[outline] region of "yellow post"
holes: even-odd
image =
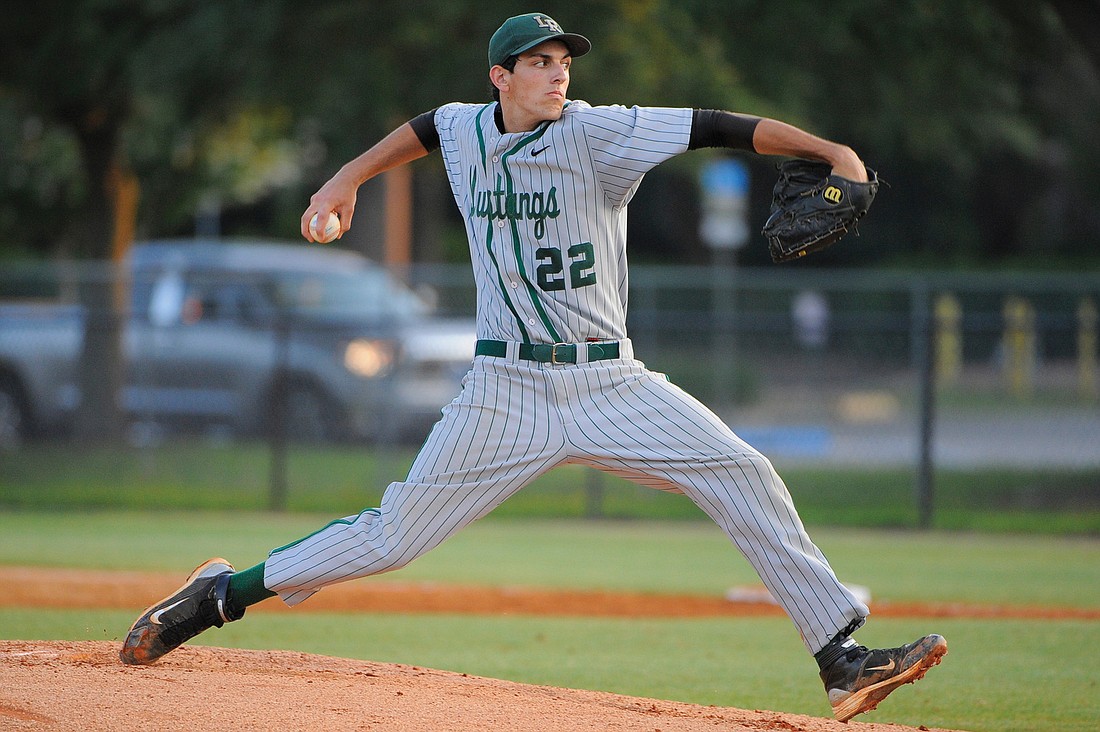
[[[1032,392],[1036,340],[1035,327],[1035,312],[1031,304],[1025,299],[1013,296],[1007,299],[1004,306],[1005,330],[1004,338],[1005,358],[1005,371],[1009,392],[1015,396],[1024,396]]]
[[[1094,400],[1098,397],[1097,374],[1098,339],[1097,326],[1100,317],[1096,303],[1092,298],[1085,297],[1080,301],[1077,311],[1078,329],[1077,346],[1078,388],[1080,396],[1086,399]]]
[[[958,300],[953,294],[943,293],[936,300],[934,308],[936,329],[935,342],[935,359],[937,383],[944,385],[954,384],[960,376],[962,367],[962,335],[961,331],[962,309]]]

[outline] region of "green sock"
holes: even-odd
[[[232,610],[240,612],[247,607],[277,594],[264,586],[264,562],[248,569],[237,572],[230,576],[227,597],[227,602]]]

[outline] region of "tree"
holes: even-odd
[[[10,8],[0,31],[0,86],[7,101],[50,132],[68,134],[78,161],[78,174],[66,182],[76,189],[68,215],[50,219],[65,228],[53,232],[64,243],[63,252],[79,258],[117,261],[126,250],[134,231],[139,190],[127,146],[150,111],[169,106],[173,122],[184,127],[218,115],[243,91],[241,81],[255,79],[255,73],[242,75],[242,70],[271,59],[272,16],[279,3],[271,2],[257,15],[258,3],[236,0],[208,3],[198,0],[90,1],[39,0]],[[123,281],[116,275],[83,288],[82,297],[87,313],[80,384],[82,399],[76,423],[78,435],[109,439],[122,429],[116,402],[122,380],[119,328]]]
[[[729,40],[721,45],[744,85],[768,104],[753,112],[776,114],[829,136],[851,143],[879,168],[887,182],[865,227],[941,265],[952,261],[989,263],[1024,252],[1077,252],[1089,248],[1081,237],[1100,244],[1096,197],[1077,193],[1097,190],[1095,140],[1100,131],[1100,95],[1095,28],[1100,5],[1066,0],[961,0],[954,2],[893,2],[889,0],[840,0],[826,5],[805,0],[771,3],[756,0],[694,0],[688,3],[693,18],[707,18],[702,35]],[[1059,221],[1075,233],[1075,241],[1057,232]]]
[[[38,205],[70,222],[63,252],[108,255],[104,215],[136,176],[142,192],[137,229],[151,235],[178,232],[191,225],[197,199],[211,190],[228,203],[262,196],[275,183],[273,220],[256,222],[257,231],[286,231],[312,186],[395,125],[444,101],[487,99],[485,41],[506,13],[472,0],[320,0],[314,3],[177,0],[44,0],[11,8],[0,31],[0,157],[9,175],[0,177],[0,229],[33,241],[29,210]],[[1050,235],[1062,209],[1069,230],[1099,241],[1097,205],[1082,193],[1097,189],[1100,112],[1095,0],[959,0],[953,3],[880,0],[837,0],[826,5],[808,0],[596,0],[553,9],[559,22],[594,38],[595,50],[578,65],[572,93],[589,101],[710,106],[778,117],[855,145],[889,181],[865,226],[942,262],[944,253],[987,260],[1031,246],[1080,251],[1083,245]],[[237,164],[247,162],[246,145],[214,167],[210,152],[217,140],[241,140],[266,152],[289,144],[297,171],[242,188]],[[690,183],[690,162],[677,161],[655,174],[681,176],[675,185]],[[27,248],[57,252],[57,235]],[[1001,185],[1008,176],[1036,185]],[[769,166],[753,162],[762,180]]]

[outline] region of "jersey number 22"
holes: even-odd
[[[541,289],[548,292],[565,290],[567,286],[563,256],[561,249],[554,247],[539,247],[534,254],[540,263],[536,271],[538,284]],[[568,271],[568,285],[571,290],[594,285],[597,280],[593,269],[595,262],[594,248],[590,241],[570,246],[567,252],[570,261]]]

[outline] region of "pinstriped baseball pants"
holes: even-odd
[[[306,538],[271,552],[265,566],[265,584],[292,606],[327,585],[399,569],[490,511],[544,472],[566,463],[586,464],[657,489],[684,493],[715,521],[754,567],[765,585],[794,622],[810,652],[816,652],[853,618],[869,615],[868,608],[840,583],[822,553],[808,537],[785,486],[768,459],[740,439],[717,416],[691,396],[632,358],[627,340],[621,359],[566,366],[478,356],[458,397],[446,407],[415,460],[405,481],[389,484],[379,507],[333,522]]]

